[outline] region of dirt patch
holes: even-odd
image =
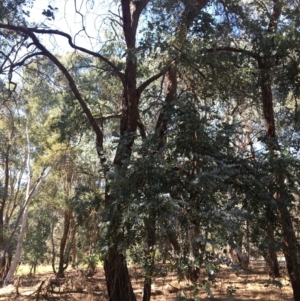
[[[284,271],[282,272],[283,276],[276,281],[270,280],[264,268],[260,267],[255,267],[247,271],[241,271],[237,273],[230,268],[226,267],[222,267],[220,271],[216,275],[216,281],[212,283],[205,280],[207,276],[204,271],[200,282],[197,287],[188,281],[183,281],[179,282],[176,275],[171,273],[164,277],[158,277],[153,281],[152,290],[152,300],[162,301],[187,300],[225,300],[246,301],[250,300],[265,301],[272,300],[277,301],[281,300],[288,301],[293,301],[291,285]],[[108,297],[106,292],[105,277],[102,269],[98,269],[98,272],[92,277],[86,277],[83,271],[68,271],[65,278],[57,280],[51,273],[29,277],[24,276],[17,278],[15,282],[15,286],[10,286],[0,289],[0,301],[19,300],[49,300],[53,301],[60,300],[73,301],[77,300],[94,301],[107,301]],[[132,267],[130,273],[135,293],[138,301],[142,301],[143,277],[140,269]],[[210,296],[207,295],[211,292]]]

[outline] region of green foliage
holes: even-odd
[[[98,255],[94,253],[92,254],[87,256],[83,258],[82,263],[86,266],[87,270],[87,275],[89,276],[93,276],[96,272],[97,265],[99,262],[99,255]],[[80,265],[80,262],[79,263]]]
[[[8,23],[13,22],[15,23],[24,21],[24,15],[30,16],[29,15],[29,11],[27,10],[23,10],[27,7],[30,7],[32,4],[32,0],[5,0],[0,2],[0,21],[2,22],[4,21]]]
[[[102,203],[102,199],[101,198],[95,191],[88,187],[80,186],[76,187],[74,196],[70,203],[70,205],[72,208],[75,216],[79,225],[81,225],[85,222],[88,222],[92,214],[98,212]]]
[[[68,68],[84,101],[104,135],[104,151],[107,162],[100,167],[95,149],[94,135],[78,101],[71,91],[68,82],[53,64],[40,57],[23,66],[22,73],[24,81],[18,100],[20,111],[18,122],[22,125],[24,116],[33,121],[30,127],[36,168],[43,162],[53,162],[55,173],[42,199],[56,208],[55,217],[61,222],[63,210],[68,209],[72,214],[79,257],[84,259],[89,269],[93,270],[97,262],[96,244],[104,260],[111,247],[117,244],[118,250],[144,269],[145,275],[150,277],[173,270],[182,279],[201,267],[206,266],[208,279],[195,286],[195,301],[200,286],[212,297],[211,286],[218,269],[218,263],[210,249],[239,244],[246,233],[252,248],[260,255],[266,256],[271,243],[276,251],[282,250],[282,230],[276,211],[282,201],[274,196],[280,194],[293,218],[295,228],[299,228],[299,209],[296,200],[299,195],[299,97],[300,93],[299,68],[299,5],[291,1],[279,1],[282,8],[276,31],[272,29],[272,1],[210,1],[208,6],[197,15],[193,1],[152,0],[143,12],[143,21],[140,25],[136,49],[127,49],[118,16],[112,13],[114,19],[104,34],[109,40],[96,50],[113,64],[107,64],[97,56],[93,57],[78,52],[56,57]],[[23,140],[22,127],[12,136],[13,122],[9,115],[19,110],[6,100],[10,94],[4,86],[17,64],[1,58],[1,71],[6,77],[1,86],[3,103],[0,138],[2,159],[9,144],[15,142],[10,158],[10,173],[21,173],[24,153],[17,141]],[[137,83],[137,87],[159,70],[168,71],[170,61],[176,68],[177,91],[170,102],[164,101],[172,80],[167,73],[143,90],[136,112],[131,113],[145,125],[147,137],[141,140],[137,133],[120,133],[119,119],[132,104],[125,97],[128,89]],[[261,87],[264,73],[269,73],[276,129],[278,150],[269,152],[270,139],[265,134]],[[32,217],[32,222],[45,230],[40,233],[30,224],[25,247],[27,251],[26,260],[35,264],[45,253],[43,242],[47,241],[49,229],[46,216],[44,220]],[[2,1],[0,5],[0,20],[19,24],[23,19],[20,8],[26,1]],[[24,39],[1,30],[0,35],[6,53],[16,57],[14,38]],[[136,74],[129,81],[127,77],[126,60],[134,60],[137,66]],[[50,5],[42,12],[46,18],[54,20],[56,8]],[[271,221],[275,232],[272,242],[264,226]],[[157,119],[163,116],[166,128],[157,129]],[[3,187],[1,177],[0,198],[11,197]],[[232,296],[238,288],[230,285],[227,289],[228,296]],[[162,267],[155,267],[155,263],[163,259],[167,264]],[[53,225],[53,232],[60,232],[60,227]],[[10,186],[14,187],[15,180],[11,175]],[[186,296],[178,295],[178,300],[186,300]],[[128,116],[121,121],[128,122]]]
[[[48,254],[49,250],[49,246],[47,244],[51,231],[51,222],[49,212],[46,208],[35,208],[30,212],[29,217],[30,221],[28,227],[26,238],[24,242],[23,248],[23,255],[22,262],[29,264],[31,266],[30,270],[30,274],[35,272],[38,264],[44,263],[45,260],[49,260]]]
[[[231,138],[237,130],[237,125],[231,125],[218,121],[216,113],[211,115],[216,126],[211,126],[212,120],[205,119],[205,111],[194,106],[190,95],[186,94],[172,104],[175,109],[170,111],[168,118],[172,121],[168,133],[168,142],[162,150],[156,152],[157,138],[155,134],[149,137],[136,151],[136,155],[131,161],[128,169],[116,171],[111,185],[115,200],[104,212],[104,220],[110,223],[115,219],[121,219],[120,227],[115,234],[122,232],[123,240],[120,247],[130,250],[130,255],[136,263],[138,259],[142,266],[147,266],[147,258],[143,256],[143,247],[149,225],[155,226],[158,245],[166,240],[169,232],[173,231],[180,242],[182,253],[180,259],[176,264],[176,270],[184,276],[190,269],[188,239],[184,235],[192,225],[202,230],[193,238],[199,249],[210,241],[206,238],[209,233],[214,244],[220,243],[228,237],[237,235],[240,223],[246,220],[246,211],[240,206],[240,202],[247,199],[246,192],[251,196],[251,191],[244,191],[251,180],[244,173],[248,167],[248,176],[252,171],[247,160],[242,160],[230,145]],[[199,266],[205,261],[209,261],[210,254],[202,251],[197,255],[195,264]],[[227,195],[229,187],[236,190],[236,198],[229,201]],[[240,189],[241,195],[237,197]]]

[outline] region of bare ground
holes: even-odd
[[[224,267],[216,274],[216,283],[210,283],[210,289],[213,294],[209,297],[205,291],[204,287],[207,282],[204,280],[196,287],[186,280],[179,282],[175,274],[169,274],[165,277],[159,277],[155,279],[152,289],[152,296],[151,300],[163,301],[188,300],[212,300],[221,301],[225,300],[229,301],[233,300],[238,301],[254,300],[261,301],[293,301],[291,286],[284,270],[282,272],[282,277],[276,281],[270,280],[264,267],[255,266],[248,271],[241,271],[237,274],[230,268]],[[10,286],[0,289],[0,301],[19,300],[33,300],[38,301],[47,300],[56,301],[60,300],[71,301],[81,300],[90,301],[108,301],[106,291],[104,274],[102,269],[98,269],[98,272],[92,277],[86,277],[83,271],[67,271],[65,279],[56,280],[54,276],[50,273],[33,276],[22,276],[16,279],[15,286]],[[138,301],[142,300],[143,277],[139,269],[132,267],[130,272],[135,293]],[[206,279],[204,271],[201,278]]]

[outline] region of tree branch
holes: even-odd
[[[12,68],[19,66],[23,66],[26,61],[27,60],[31,58],[39,55],[43,55],[43,52],[35,52],[37,53],[32,53],[28,55],[22,60],[12,65],[14,67]]]
[[[255,53],[244,49],[238,48],[227,46],[223,47],[217,47],[208,49],[204,49],[203,52],[207,52],[211,53],[214,52],[218,52],[223,51],[228,52],[243,53],[248,55],[256,59],[260,56],[259,55]]]
[[[0,28],[3,28],[21,32],[29,34],[30,33],[48,34],[52,34],[62,36],[68,39],[69,44],[72,48],[91,55],[100,59],[111,67],[116,73],[120,79],[123,85],[125,84],[125,78],[123,73],[118,69],[116,65],[112,63],[109,59],[98,53],[76,45],[74,44],[70,35],[64,32],[57,30],[40,29],[36,28],[25,28],[8,24],[0,24]]]
[[[63,74],[67,79],[72,92],[77,100],[81,106],[83,111],[86,115],[89,122],[93,130],[96,135],[96,149],[101,162],[104,162],[105,160],[103,152],[103,134],[91,112],[87,104],[82,97],[79,91],[73,78],[65,66],[59,61],[57,57],[52,54],[46,47],[42,45],[34,33],[29,29],[17,26],[2,24],[0,24],[0,28],[4,28],[24,33],[28,35],[32,40],[36,47],[41,50],[42,53],[60,69]]]
[[[268,33],[272,33],[277,31],[278,21],[280,17],[282,10],[282,5],[281,1],[275,0],[273,0],[273,10],[271,16],[270,15],[270,20],[268,28]]]
[[[94,116],[94,117],[97,122],[110,119],[117,118],[121,118],[122,114],[121,116],[121,113],[117,114],[115,114],[104,116]]]
[[[154,75],[148,79],[137,88],[137,91],[138,95],[142,95],[141,94],[147,86],[148,86],[154,81],[164,75],[165,75],[168,69],[166,67],[166,69]]]
[[[150,0],[141,0],[137,2],[136,3],[136,8],[139,14],[140,14],[147,5],[148,4]]]

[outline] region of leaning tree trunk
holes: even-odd
[[[15,253],[13,260],[11,264],[8,272],[5,279],[4,284],[7,285],[12,282],[15,272],[20,260],[22,250],[23,242],[25,236],[28,216],[29,210],[29,206],[32,200],[38,192],[41,185],[46,179],[51,169],[44,169],[41,175],[38,179],[36,183],[31,188],[31,179],[32,175],[31,166],[31,148],[28,130],[28,128],[26,125],[27,147],[27,166],[28,176],[27,181],[26,198],[23,206],[20,212],[20,217],[22,214],[22,219],[21,228]]]

